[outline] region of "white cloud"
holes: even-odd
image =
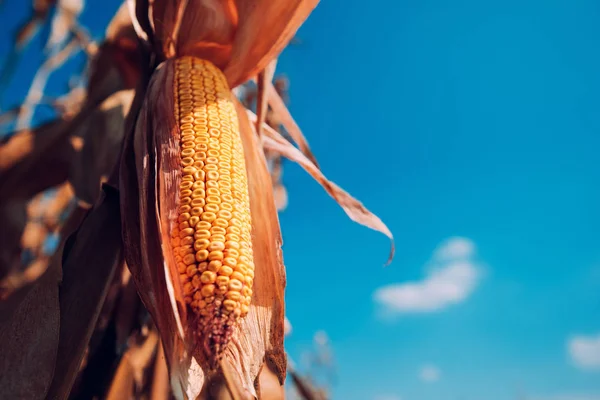
[[[567,344],[567,349],[573,363],[579,368],[589,370],[600,369],[600,334],[589,336],[580,335],[576,335],[570,338]]]
[[[326,346],[329,342],[329,338],[326,332],[321,330],[320,330],[315,333],[315,334],[313,339],[316,344],[322,346]]]
[[[441,375],[441,371],[437,366],[429,364],[422,366],[419,372],[419,377],[423,382],[430,383],[436,382],[440,379]]]
[[[392,313],[433,312],[464,301],[474,290],[479,280],[480,273],[478,265],[475,259],[475,244],[467,238],[455,237],[445,241],[435,250],[429,265],[428,274],[422,281],[393,284],[378,288],[374,295],[375,300]]]
[[[466,238],[455,237],[447,240],[438,247],[435,252],[435,257],[438,261],[449,260],[463,259],[472,257],[475,252],[475,247],[474,243],[470,240]]]

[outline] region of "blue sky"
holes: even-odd
[[[287,310],[294,330],[285,342],[292,358],[298,362],[320,329],[329,335],[339,368],[334,398],[348,400],[504,400],[526,394],[528,400],[600,400],[600,282],[600,170],[597,157],[600,140],[600,3],[591,0],[387,1],[322,1],[298,33],[302,43],[283,52],[277,70],[291,78],[290,109],[308,138],[325,174],[378,214],[395,234],[397,250],[393,265],[383,268],[389,246],[384,236],[352,223],[316,183],[297,166],[287,162],[284,177],[289,193],[289,206],[281,215],[285,259],[288,271]],[[89,2],[81,20],[98,38],[118,1]],[[31,49],[2,105],[21,99],[41,55]],[[6,4],[0,16],[0,54],[6,55],[6,34],[25,14],[21,7]],[[59,78],[50,87],[51,92],[64,90]]]

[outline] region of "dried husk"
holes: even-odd
[[[134,136],[127,140],[121,167],[122,214],[131,216],[124,221],[123,228],[127,261],[143,301],[155,320],[162,337],[166,356],[171,370],[173,390],[177,395],[193,398],[199,394],[210,372],[205,356],[197,345],[197,338],[192,335],[188,319],[169,239],[170,225],[176,221],[178,184],[180,179],[178,133],[174,112],[173,93],[174,62],[167,61],[157,69],[148,87],[146,99],[139,116]],[[282,385],[285,374],[285,357],[283,349],[283,293],[285,278],[281,252],[281,235],[272,193],[271,180],[261,147],[240,104],[237,103],[249,183],[251,214],[261,217],[253,218],[253,245],[255,266],[254,293],[249,314],[234,331],[232,339],[224,354],[224,367],[233,370],[233,377],[243,390],[243,399],[256,396],[255,381],[265,360],[273,370]]]
[[[270,62],[277,57],[318,3],[318,0],[156,0],[150,2],[146,0],[130,0],[136,3],[136,15],[140,25],[151,42],[158,56],[162,59],[186,55],[194,56],[209,60],[223,70],[231,88],[238,86],[265,69]]]
[[[211,383],[220,381],[223,377],[211,375],[204,356],[198,349],[197,338],[190,335],[188,318],[169,240],[170,225],[175,217],[177,206],[176,196],[179,178],[178,133],[174,118],[173,93],[173,62],[167,59],[154,73],[135,130],[125,142],[120,174],[122,214],[130,216],[122,222],[127,261],[143,301],[158,325],[171,375],[172,388],[177,398],[194,398],[201,393],[207,397]],[[138,34],[150,42],[160,59],[189,55],[209,60],[221,68],[232,88],[263,70],[279,54],[318,1],[172,1],[158,0],[153,2],[141,1],[129,2],[136,11]],[[261,145],[258,141],[242,106],[237,103],[249,182],[251,213],[257,217],[253,218],[253,245],[256,269],[250,313],[235,330],[230,344],[225,351],[221,369],[240,398],[256,398],[260,368],[270,368],[283,385],[286,365],[283,347],[283,294],[285,279],[281,250],[281,237],[270,177]]]

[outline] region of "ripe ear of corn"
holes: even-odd
[[[212,362],[218,361],[231,336],[235,323],[248,313],[251,300],[254,269],[251,236],[251,221],[247,178],[243,148],[239,132],[238,120],[232,96],[223,73],[210,62],[193,57],[183,57],[176,60],[174,91],[176,119],[179,133],[181,178],[180,182],[178,219],[171,233],[171,243],[186,303],[192,312],[192,321],[197,321],[195,327]]]

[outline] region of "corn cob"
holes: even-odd
[[[172,244],[185,300],[198,323],[198,331],[204,341],[205,350],[217,359],[229,340],[234,324],[248,313],[251,300],[254,271],[251,237],[251,222],[246,170],[236,111],[226,80],[222,72],[210,62],[192,57],[183,57],[175,60],[175,111],[179,132],[181,176],[177,227],[172,231]]]

